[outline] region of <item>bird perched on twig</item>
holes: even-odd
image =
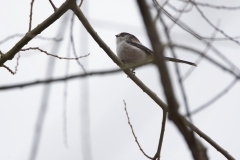
[[[127,64],[134,63],[144,62],[149,58],[153,57],[153,51],[152,51],[143,45],[134,35],[124,32],[121,33],[116,35],[116,41],[117,47],[116,52],[117,50],[117,55],[123,63]],[[194,66],[196,66],[196,64],[194,63],[178,59],[168,57],[164,57],[165,59],[165,61],[170,61],[179,63],[183,63],[188,64]]]

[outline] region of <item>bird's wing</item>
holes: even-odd
[[[131,39],[132,40],[127,40],[126,42],[133,46],[134,46],[144,51],[148,56],[153,55],[153,51],[152,51],[146,47],[142,45],[138,39],[136,37],[136,40],[133,36]]]

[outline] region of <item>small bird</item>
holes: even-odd
[[[134,63],[138,63],[146,61],[149,58],[153,57],[153,51],[152,51],[143,45],[142,44],[134,35],[124,32],[123,32],[116,35],[116,46],[117,44],[116,52],[117,50],[117,55],[123,63],[127,64]],[[178,59],[168,57],[164,57],[165,59],[165,61],[170,61],[179,63],[183,63],[188,64],[194,66],[196,66],[196,64],[194,63]]]

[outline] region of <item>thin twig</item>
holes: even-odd
[[[239,10],[240,8],[240,6],[233,7],[219,6],[205,3],[197,2],[195,1],[194,3],[199,6],[207,7],[216,9],[220,9],[233,10]],[[189,3],[189,1],[185,0],[178,0],[186,3]]]
[[[52,1],[53,0],[49,0],[49,1],[52,6],[55,12],[57,9]]]
[[[169,7],[170,8],[177,12],[183,13],[187,13],[191,11],[192,11],[192,7],[188,9],[187,10],[184,6],[183,9],[179,9],[172,5],[172,4],[169,3],[167,4]]]
[[[10,73],[14,75],[15,74],[10,68],[5,65],[0,66],[3,67],[9,71]]]
[[[129,116],[127,111],[126,104],[125,100],[123,100],[125,108],[124,106],[124,110],[125,110],[128,121],[128,123],[131,129],[133,135],[135,139],[135,141],[137,144],[140,150],[147,158],[152,159],[153,159],[153,158],[149,156],[144,152],[139,143],[135,134],[132,126],[130,120]]]
[[[35,36],[37,37],[33,36],[32,36],[28,34],[27,35],[25,34],[15,34],[11,35],[7,37],[0,41],[0,45],[6,42],[11,39],[15,38],[16,37],[24,37],[25,35],[29,37],[33,37],[44,40],[52,40],[58,42],[62,41],[62,39],[55,38],[51,38],[40,36]]]
[[[31,30],[32,21],[32,17],[33,11],[32,13],[34,0],[32,0],[30,4],[30,12],[29,19],[30,17],[29,23],[29,27],[28,32],[32,31]]]
[[[207,102],[201,106],[196,109],[192,111],[191,112],[190,114],[192,115],[198,113],[203,110],[205,109],[215,102],[219,99],[224,95],[227,94],[228,91],[236,84],[239,79],[234,79],[229,85],[215,96],[212,98]]]
[[[64,13],[68,11],[71,4],[72,3],[74,3],[75,2],[71,0],[67,0],[60,6],[58,10],[52,14],[46,19],[36,27],[29,32],[20,40],[6,53],[1,56],[0,62],[0,66],[1,66],[7,61],[12,60],[15,55],[29,42],[36,36],[39,34],[53,23],[61,17]],[[29,37],[28,35],[33,35],[33,37]]]
[[[191,2],[193,4],[194,4],[195,7],[205,21],[216,30],[226,37],[227,38],[232,41],[238,44],[239,46],[240,44],[240,42],[234,39],[232,39],[234,38],[228,35],[222,30],[220,29],[216,26],[207,18],[203,12],[194,1],[190,0],[188,1]]]
[[[162,146],[163,140],[165,129],[166,120],[167,116],[167,112],[163,110],[162,125],[160,135],[158,147],[157,151],[153,159],[153,160],[158,159],[160,159],[161,150]]]
[[[193,48],[187,46],[175,44],[170,44],[173,46],[177,48],[185,50],[190,51],[193,53],[200,55],[203,55],[206,60],[207,60],[221,69],[233,75],[234,77],[239,78],[240,78],[240,75],[237,74],[230,69],[229,69],[221,64],[215,60],[209,57],[203,53],[203,52]]]
[[[82,5],[84,0],[81,0],[80,4],[79,5],[79,9]]]
[[[205,54],[199,56],[197,60],[194,62],[198,65],[204,57],[208,52],[212,45],[212,42],[214,41],[209,41],[211,42],[208,42],[206,47],[203,53]],[[195,67],[191,67],[182,77],[181,80],[183,81],[187,79],[187,76],[188,78],[190,74],[194,71]],[[212,35],[212,39],[213,38],[216,36],[217,32],[217,30],[215,30]],[[220,21],[218,21],[217,26],[218,28],[220,24]]]
[[[75,14],[73,13],[72,15],[70,27],[70,36],[71,44],[73,51],[73,52],[76,58],[77,56],[75,46],[73,35],[73,30],[74,20]],[[81,67],[85,74],[86,73],[87,73],[83,65],[77,60],[78,65]]]
[[[78,59],[86,57],[90,55],[90,53],[86,55],[77,57],[75,58],[60,57],[59,56],[51,54],[46,51],[43,50],[38,47],[28,47],[30,48],[21,49],[21,51],[34,50],[39,50],[39,51],[44,53],[50,56],[52,56],[59,59],[74,60],[78,60]]]
[[[182,10],[175,20],[177,23],[181,17],[186,9],[187,9],[189,3],[186,3],[185,6],[183,6],[181,10]],[[176,24],[174,21],[173,24],[168,27],[168,32],[170,32],[170,31],[174,26]],[[191,5],[189,10],[191,11],[193,7],[193,5]]]
[[[15,67],[15,71],[13,71],[8,67],[6,65],[2,65],[2,67],[6,68],[11,74],[15,75],[17,72],[18,66],[19,64],[20,54],[19,52],[17,59],[16,66]]]
[[[112,69],[114,70],[99,71],[95,71],[89,72],[86,74],[84,73],[80,74],[76,74],[65,77],[67,76],[65,76],[58,78],[52,78],[43,80],[39,80],[30,82],[21,83],[17,84],[13,84],[0,86],[0,90],[5,90],[17,88],[21,88],[33,86],[43,84],[47,84],[57,82],[59,82],[71,80],[78,78],[84,78],[90,76],[106,75],[109,74],[117,73],[123,71],[120,69]]]
[[[191,34],[195,37],[200,40],[202,39],[202,37],[193,31],[191,30],[183,24],[176,20],[176,18],[175,18],[170,14],[159,4],[157,4],[159,3],[155,0],[154,1],[158,6],[161,11],[171,20],[184,30]]]
[[[20,56],[20,53],[19,51],[16,64],[15,69],[14,75],[15,73],[16,75],[18,68]]]

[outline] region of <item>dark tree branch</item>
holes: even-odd
[[[189,108],[187,97],[184,86],[183,85],[182,81],[179,67],[177,63],[175,63],[175,68],[179,83],[180,88],[183,98],[186,110],[186,112],[190,121],[191,122],[193,123],[190,113]],[[170,37],[170,33],[169,35],[168,29],[162,17],[163,16],[160,16],[160,20],[162,24],[165,31],[165,34],[168,40],[168,44],[169,42],[171,45],[172,41]],[[169,46],[172,53],[173,57],[177,59],[177,57],[173,47],[171,46]]]
[[[145,0],[138,0],[137,2],[148,34],[154,53],[156,64],[159,70],[161,76],[160,77],[164,91],[169,109],[169,119],[172,120],[179,130],[187,143],[189,148],[190,149],[195,160],[201,160],[208,159],[207,157],[206,150],[200,142],[194,136],[193,132],[187,128],[179,113],[178,112],[178,104],[175,98],[175,97],[169,74],[163,57],[164,48],[160,40],[156,29],[151,17],[150,12],[146,4]]]

